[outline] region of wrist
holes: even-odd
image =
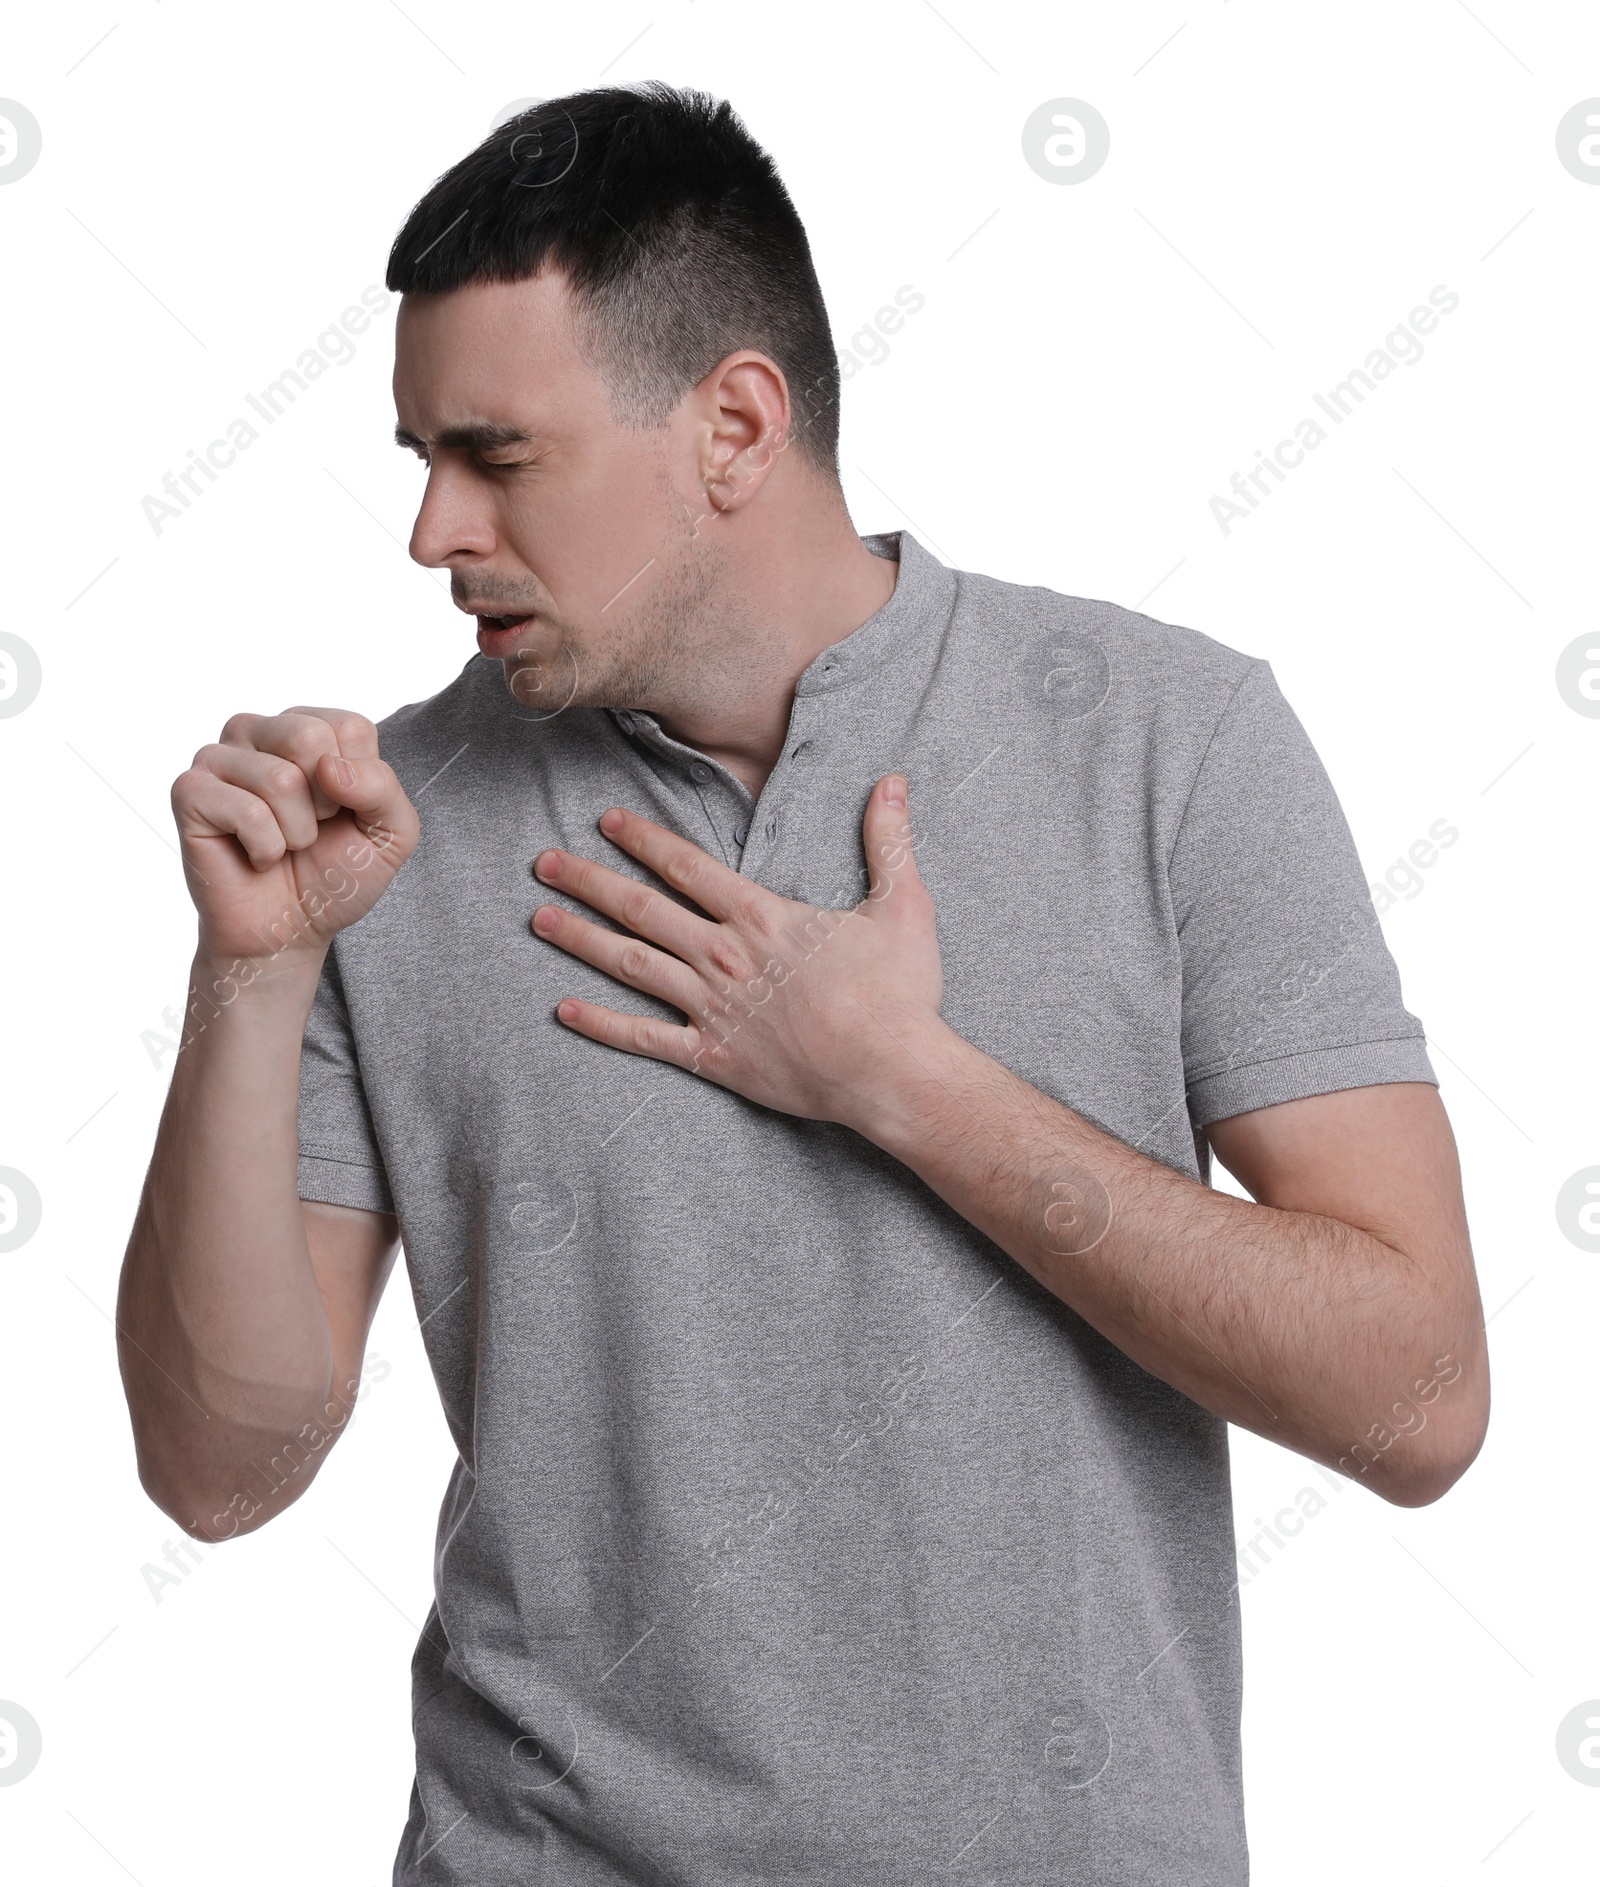
[[[970,1112],[959,1096],[962,1088],[969,1085],[975,1066],[988,1060],[936,1014],[891,1022],[876,1017],[870,1026],[883,1048],[875,1060],[873,1076],[854,1091],[844,1123],[902,1162],[915,1166],[915,1152],[947,1130],[953,1115],[965,1120]]]
[[[266,959],[241,956],[210,946],[202,939],[193,959],[184,1003],[185,1039],[200,1031],[221,1012],[243,1002],[252,1010],[281,1010],[303,1026],[314,1000],[326,955],[326,946],[314,949],[297,948]]]
[[[308,983],[314,987],[320,978],[329,946],[327,942],[298,942],[288,947],[265,954],[235,951],[206,937],[203,927],[196,944],[191,970],[191,981],[209,983],[230,977],[252,985],[281,987]]]

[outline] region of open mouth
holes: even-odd
[[[502,615],[477,614],[477,639],[480,652],[493,659],[506,660],[521,652],[528,633],[538,619],[533,612]]]

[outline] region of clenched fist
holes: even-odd
[[[348,711],[298,706],[274,717],[240,713],[229,720],[218,743],[205,747],[173,785],[172,800],[190,890],[199,914],[201,955],[258,964],[291,951],[319,959],[334,935],[370,910],[415,847],[419,831],[418,817],[392,769],[380,759],[377,731],[371,721]]]

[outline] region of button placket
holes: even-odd
[[[746,806],[753,807],[754,802],[748,788],[734,776],[702,759],[690,759],[684,770],[696,789],[707,821],[727,857],[728,809],[726,801],[732,797],[737,803],[733,810],[742,815],[732,829],[732,844],[741,856],[732,860],[733,870],[742,870],[742,851],[749,834],[749,819]]]
[[[804,731],[816,711],[809,691],[803,684],[796,689],[783,749],[750,809],[741,846],[756,842],[741,858],[739,870],[766,875],[779,834],[781,805],[789,785],[789,773],[796,763],[815,756],[816,737]]]

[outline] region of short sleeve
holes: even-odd
[[[395,1210],[362,1083],[335,947],[328,953],[302,1043],[298,1121],[298,1190],[300,1198],[389,1213]]]
[[[1306,1096],[1384,1082],[1437,1080],[1426,1053],[1423,1024],[1403,1007],[1398,971],[1384,940],[1349,825],[1319,756],[1265,661],[1255,660],[1220,716],[1193,783],[1169,864],[1169,882],[1182,962],[1182,1053],[1190,1116],[1195,1129],[1232,1115]]]

